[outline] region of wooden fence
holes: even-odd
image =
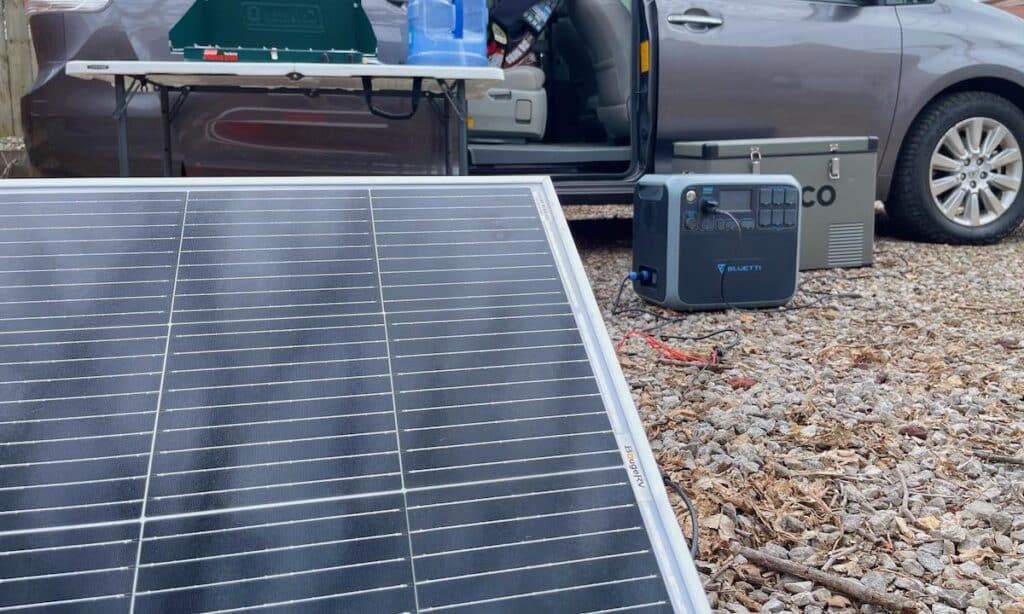
[[[23,8],[23,0],[0,0],[0,8],[2,12],[4,35],[0,43],[0,136],[21,136],[21,124],[20,100],[35,79],[36,64],[27,21]]]

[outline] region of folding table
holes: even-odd
[[[293,93],[299,95],[354,95],[363,97],[371,113],[389,119],[407,119],[414,116],[423,100],[438,99],[444,106],[441,121],[445,123],[447,135],[454,129],[460,146],[453,152],[448,138],[445,144],[445,167],[447,175],[466,175],[468,168],[466,99],[481,97],[504,78],[502,69],[487,67],[427,66],[423,65],[355,64],[266,62],[96,61],[83,60],[67,62],[66,73],[72,77],[113,82],[116,100],[115,114],[118,124],[118,151],[120,176],[130,176],[127,116],[128,105],[133,96],[147,86],[156,89],[160,96],[164,147],[164,176],[173,176],[171,127],[175,117],[192,92],[265,93]],[[409,99],[409,112],[395,114],[378,108],[374,100],[381,97],[397,97]]]

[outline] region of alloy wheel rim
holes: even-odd
[[[930,189],[934,204],[946,218],[959,225],[970,227],[984,226],[995,221],[1007,212],[1020,193],[1024,167],[1019,143],[1010,130],[998,120],[982,117],[973,117],[960,122],[947,131],[934,150],[930,162]]]

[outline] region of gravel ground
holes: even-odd
[[[801,611],[805,613],[871,611],[872,607],[810,582],[761,569],[733,553],[740,544],[857,581],[873,589],[902,595],[930,612],[1024,612],[1024,230],[995,246],[969,248],[918,244],[880,235],[873,268],[812,272],[803,277],[804,290],[861,294],[857,299],[827,298],[803,310],[692,314],[671,329],[673,334],[694,336],[729,326],[742,332],[742,342],[726,354],[722,369],[665,362],[639,339],[630,339],[619,356],[658,461],[694,498],[700,513],[700,570],[713,607],[720,611]],[[612,316],[609,306],[630,262],[628,219],[573,221],[574,233],[613,341],[627,331],[652,325],[650,317]],[[674,342],[683,349],[707,355],[713,342]],[[605,216],[607,210],[574,209],[569,218]],[[793,303],[803,305],[823,295],[801,292]],[[689,535],[684,507],[676,510]],[[629,215],[619,207],[612,215]]]

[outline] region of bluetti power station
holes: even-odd
[[[638,182],[634,197],[633,262],[634,290],[645,300],[675,310],[688,311],[782,306],[794,296],[798,282],[798,258],[800,242],[801,185],[790,175],[648,175]]]

